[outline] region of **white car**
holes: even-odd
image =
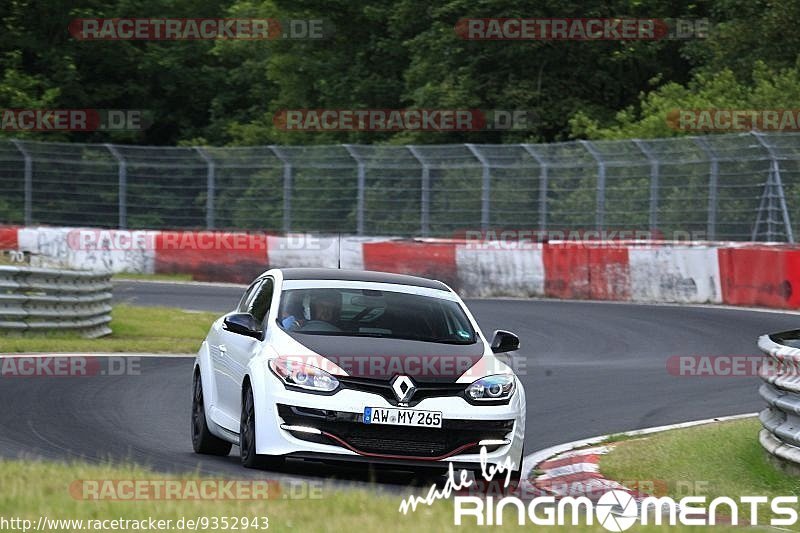
[[[288,458],[378,463],[404,468],[424,466],[446,467],[451,461],[457,469],[480,471],[482,447],[487,465],[513,463],[512,479],[518,479],[522,460],[526,408],[525,393],[518,378],[498,353],[517,350],[520,340],[510,332],[496,330],[492,340],[487,339],[458,295],[443,283],[413,276],[375,272],[329,269],[288,268],[268,270],[247,288],[236,310],[215,320],[199,351],[194,368],[192,439],[196,453],[227,456],[233,444],[240,446],[241,460],[246,467],[278,465]]]

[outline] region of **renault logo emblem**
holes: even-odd
[[[397,398],[398,402],[407,402],[413,395],[416,390],[414,383],[408,376],[400,375],[394,379],[391,386],[394,393]]]

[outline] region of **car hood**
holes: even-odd
[[[286,332],[296,341],[343,370],[351,377],[384,380],[388,380],[397,375],[407,375],[414,378],[416,382],[429,382],[450,383],[455,382],[484,358],[485,346],[481,341],[469,345],[436,343],[401,339],[315,335],[296,332]]]

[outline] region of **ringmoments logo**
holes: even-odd
[[[504,482],[507,495],[501,497],[464,495],[479,480],[469,479],[467,471],[461,470],[457,480],[453,464],[449,464],[448,477],[442,488],[432,485],[426,496],[411,495],[400,503],[399,512],[406,514],[416,511],[419,505],[431,505],[438,500],[454,496],[454,525],[502,525],[507,522],[520,525],[551,526],[601,525],[605,530],[616,532],[626,531],[638,523],[644,526],[651,524],[658,526],[664,525],[705,526],[718,524],[718,516],[729,516],[724,523],[737,527],[740,522],[747,525],[792,526],[798,522],[798,496],[784,496],[769,498],[765,496],[717,497],[709,501],[706,496],[698,495],[687,496],[676,500],[667,496],[636,497],[628,491],[615,489],[602,494],[596,501],[584,496],[574,497],[537,496],[524,500],[514,494],[524,494],[523,488],[528,482],[523,480],[518,487],[510,487],[510,475],[515,466],[510,457],[495,465],[489,465],[486,447],[482,447],[480,453],[481,478],[490,484],[497,474]],[[768,507],[771,517],[765,518]]]
[[[611,490],[594,502],[586,497],[567,497],[539,496],[526,502],[515,496],[508,496],[497,499],[492,497],[458,496],[454,498],[454,525],[501,525],[510,518],[520,525],[532,524],[537,526],[592,525],[596,523],[611,531],[618,532],[627,530],[637,523],[642,525],[701,526],[716,525],[724,508],[725,523],[735,526],[740,523],[748,525],[791,526],[797,523],[798,517],[796,509],[798,498],[794,496],[783,496],[770,499],[764,496],[741,496],[738,500],[728,497],[718,497],[709,501],[705,496],[687,496],[676,501],[669,497],[646,497],[638,500],[629,493],[621,490]],[[772,518],[764,519],[767,506],[772,514]]]
[[[602,495],[595,506],[595,512],[598,522],[607,530],[616,532],[628,530],[636,521],[638,516],[636,503],[633,497],[628,492],[617,490],[613,490]]]

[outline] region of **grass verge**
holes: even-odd
[[[474,518],[467,518],[463,526],[454,526],[453,501],[437,501],[431,506],[423,505],[403,516],[398,510],[400,502],[411,490],[395,495],[361,489],[336,489],[329,487],[282,489],[278,498],[266,500],[164,500],[142,499],[136,500],[84,499],[72,485],[77,481],[133,480],[202,479],[197,476],[175,477],[157,473],[135,466],[90,465],[79,462],[68,464],[34,461],[0,460],[0,517],[27,519],[35,526],[41,517],[65,520],[83,520],[82,524],[60,527],[50,523],[47,531],[87,531],[88,520],[171,520],[173,525],[168,531],[180,531],[174,525],[181,519],[230,519],[268,517],[269,531],[298,532],[380,531],[384,533],[396,532],[486,531],[486,526],[476,526]],[[514,507],[505,507],[503,528],[518,531],[567,531],[606,532],[602,526],[582,527],[572,526],[536,527],[529,523],[522,527],[516,524]],[[635,527],[630,531],[687,531],[684,527]],[[240,521],[238,531],[261,531],[265,528],[244,527]],[[270,479],[270,473],[266,470],[262,479]],[[217,529],[200,527],[201,530],[224,531]],[[315,498],[305,498],[312,493]]]
[[[218,317],[217,313],[186,311],[174,308],[156,307],[140,307],[121,304],[114,306],[112,313],[112,334],[98,339],[86,339],[72,333],[51,333],[20,336],[12,334],[0,335],[0,353],[41,352],[136,352],[161,353],[193,353],[197,351],[211,324]]]
[[[607,455],[601,458],[601,470],[605,477],[626,483],[639,485],[643,489],[654,486],[656,495],[665,495],[678,499],[689,495],[704,496],[709,500],[724,495],[737,501],[739,496],[800,496],[800,479],[782,472],[767,460],[767,455],[758,442],[759,420],[752,418],[669,431],[631,440],[614,443],[615,448]]]
[[[113,467],[88,465],[80,463],[65,464],[44,462],[0,461],[0,516],[26,518],[37,524],[40,516],[59,519],[115,519],[140,520],[152,517],[158,520],[200,519],[245,517],[249,520],[259,517],[268,517],[270,531],[386,531],[388,523],[394,530],[441,531],[452,525],[451,513],[442,504],[424,512],[424,517],[411,515],[405,518],[397,512],[399,498],[380,496],[357,490],[332,491],[326,487],[309,493],[322,496],[311,499],[302,499],[308,492],[297,490],[293,493],[301,499],[283,499],[283,494],[290,495],[286,488],[276,499],[262,500],[141,500],[135,501],[85,500],[70,491],[70,486],[77,480],[162,480],[176,478],[132,466]],[[76,531],[80,528],[73,526],[59,529],[51,526],[50,531]],[[240,531],[257,531],[265,528],[244,528],[239,524]],[[411,527],[411,523],[424,525],[422,529]],[[182,479],[200,479],[194,475]],[[269,472],[264,472],[264,479],[269,478]]]

